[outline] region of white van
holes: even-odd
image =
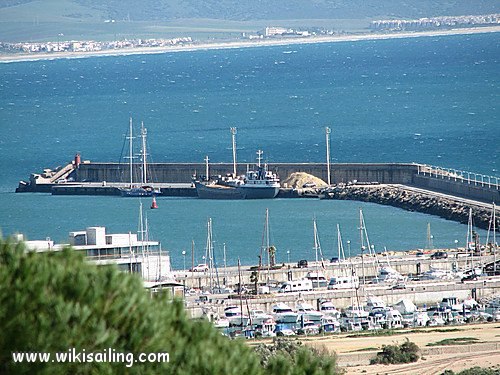
[[[354,275],[355,276],[350,276],[332,277],[329,282],[328,287],[329,290],[342,289],[354,289],[359,287],[359,277]]]
[[[305,291],[309,291],[313,289],[312,280],[303,279],[301,280],[289,281],[282,284],[281,288],[279,290],[280,293],[292,292]]]

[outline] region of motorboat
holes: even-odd
[[[281,303],[276,303],[272,308],[272,314],[277,324],[278,323],[292,323],[294,324],[298,322],[299,315],[292,310],[289,306],[284,303],[280,302]]]
[[[224,309],[224,314],[225,318],[229,321],[230,326],[240,326],[244,327],[248,325],[249,321],[249,316],[242,313],[241,308],[236,306],[229,306]]]
[[[313,288],[323,288],[327,287],[328,283],[328,281],[324,275],[323,273],[316,271],[311,271],[307,273],[306,278],[312,282]]]
[[[257,310],[252,310],[250,311],[250,315],[251,323],[254,325],[261,325],[265,322],[271,319],[273,319],[273,316],[264,312],[263,310],[259,310],[255,309]]]
[[[303,302],[296,304],[297,313],[299,314],[299,319],[307,320],[315,322],[319,322],[323,316],[324,315],[322,312],[315,310],[311,304]]]
[[[340,317],[340,311],[337,310],[334,305],[331,301],[324,301],[320,303],[320,312],[324,314],[326,316],[335,317],[333,318],[339,319]]]
[[[379,283],[395,284],[407,282],[406,281],[407,278],[391,267],[389,266],[383,266],[385,267],[381,267],[376,278],[375,277],[374,282]]]

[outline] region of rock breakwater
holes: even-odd
[[[492,209],[479,205],[471,205],[461,200],[435,195],[431,192],[427,193],[414,191],[401,186],[386,185],[370,186],[344,185],[346,186],[334,186],[324,193],[324,197],[329,199],[348,200],[356,200],[393,206],[407,210],[425,213],[467,224],[469,215],[469,209],[472,208],[473,220],[476,227],[487,229],[489,228]]]

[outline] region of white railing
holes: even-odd
[[[464,171],[452,168],[446,168],[422,164],[416,164],[418,169],[416,174],[443,179],[451,180],[464,183],[471,185],[493,188],[500,190],[499,180],[500,178],[496,176],[492,176],[468,171]]]

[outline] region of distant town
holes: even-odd
[[[441,28],[473,27],[478,26],[496,25],[500,24],[500,14],[491,14],[487,15],[452,16],[450,16],[427,18],[423,18],[412,20],[397,19],[372,21],[370,25],[370,29],[380,31],[380,30],[399,31],[414,31],[429,30]]]
[[[0,53],[10,54],[51,53],[78,53],[147,48],[192,45],[198,43],[188,36],[168,39],[130,39],[110,41],[64,41],[64,34],[59,34],[57,41],[41,42],[19,42],[15,43],[5,42],[0,42]],[[376,32],[419,31],[458,28],[498,25],[500,24],[500,14],[490,14],[488,15],[448,16],[407,20],[403,19],[375,20],[370,23],[370,32]],[[305,38],[318,35],[335,35],[346,34],[342,32],[318,28],[305,28],[297,29],[275,26],[269,26],[255,33],[242,33],[241,38],[245,40],[287,38]],[[114,20],[107,20],[104,22],[114,22]]]

